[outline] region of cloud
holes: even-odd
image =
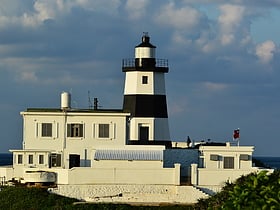
[[[8,1],[4,0],[4,2],[1,1],[0,12],[0,26],[3,27],[11,25],[21,25],[27,27],[33,27],[37,26],[41,24],[46,20],[53,19],[66,8],[62,7],[64,5],[62,0],[37,0],[33,1],[29,0],[23,2],[18,0],[12,1]]]
[[[209,82],[205,82],[202,84],[207,92],[216,92],[225,91],[228,85],[219,83]]]
[[[220,33],[221,44],[226,45],[230,44],[235,41],[235,34],[241,23],[244,15],[245,10],[245,6],[236,5],[226,4],[220,6],[221,15],[219,16],[218,21],[220,25],[221,35]]]
[[[264,64],[270,63],[273,60],[274,54],[276,50],[276,46],[274,42],[270,40],[269,40],[257,45],[256,48],[255,53],[259,59],[260,62]]]
[[[129,19],[136,20],[142,18],[145,14],[146,16],[146,10],[149,3],[149,0],[127,0],[125,6],[125,8],[128,14],[129,18]]]
[[[189,30],[194,27],[198,24],[201,18],[201,13],[197,10],[187,5],[185,5],[182,7],[177,8],[175,3],[173,2],[169,2],[171,3],[162,6],[159,12],[155,17],[156,22],[164,26],[175,28],[177,30],[182,30],[184,31]]]
[[[11,3],[11,1],[4,0],[0,7],[0,26],[7,26],[10,24],[14,24],[21,25],[25,27],[35,27],[39,26],[48,20],[55,20],[71,13],[73,9],[79,8],[87,11],[91,11],[97,13],[101,13],[109,15],[115,15],[118,13],[118,9],[121,4],[121,0],[113,0],[109,1],[97,0],[92,1],[90,0],[79,0],[75,1],[65,0],[25,0],[28,2],[24,2],[19,0],[15,0],[15,4]],[[4,8],[8,7],[8,13]],[[26,5],[23,4],[28,4],[28,8]]]
[[[20,78],[21,80],[31,82],[29,81],[36,82],[38,81],[38,79],[36,75],[35,72],[28,71],[26,72],[21,72],[20,75],[21,73]]]

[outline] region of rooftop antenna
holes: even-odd
[[[99,106],[98,105],[98,98],[94,98],[94,110],[97,110]]]

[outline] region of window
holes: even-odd
[[[109,138],[109,124],[99,124],[99,138]]]
[[[41,132],[42,130],[41,135],[43,137],[52,137],[52,123],[42,123],[42,127]]]
[[[67,137],[83,137],[83,124],[67,124]]]
[[[234,169],[234,157],[224,157],[224,169]]]
[[[219,159],[219,155],[211,154],[210,155],[210,160],[213,161],[218,161]]]
[[[51,154],[50,161],[51,167],[61,167],[61,154]]]
[[[39,164],[44,164],[44,155],[39,155]]]
[[[23,155],[22,154],[18,154],[17,158],[17,162],[18,164],[22,164],[23,162]]]
[[[33,164],[33,155],[28,155],[28,164]]]
[[[241,154],[240,156],[240,160],[246,161],[250,160],[250,156],[246,154]]]
[[[142,76],[142,84],[148,84],[148,76]]]

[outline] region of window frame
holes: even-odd
[[[29,154],[28,157],[28,164],[34,164],[34,155],[33,154]]]
[[[250,156],[251,155],[245,154],[240,154],[239,156],[239,160],[242,161],[249,161],[251,159]]]
[[[82,123],[68,123],[67,126],[67,137],[70,138],[84,138],[84,124]]]
[[[235,163],[234,165],[235,158],[232,156],[226,156],[224,157],[223,158],[223,168],[226,169],[234,169],[235,165],[234,167]]]
[[[144,75],[142,77],[142,84],[148,84],[148,76]]]
[[[109,139],[110,137],[110,124],[106,123],[102,123],[98,124],[98,138],[103,139]]]
[[[21,165],[22,163],[23,165],[23,154],[17,154],[17,164]]]
[[[43,154],[39,154],[38,157],[38,163],[39,165],[43,165],[44,163],[44,155]]]
[[[54,137],[53,136],[53,124],[51,123],[41,123],[41,137],[46,138]]]
[[[52,153],[49,158],[50,158],[50,163],[49,163],[51,168],[54,167],[61,167],[62,165],[62,155],[58,153]]]

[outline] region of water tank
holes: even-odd
[[[65,110],[66,109],[70,109],[71,107],[71,94],[67,92],[62,92],[61,95],[61,109]]]

